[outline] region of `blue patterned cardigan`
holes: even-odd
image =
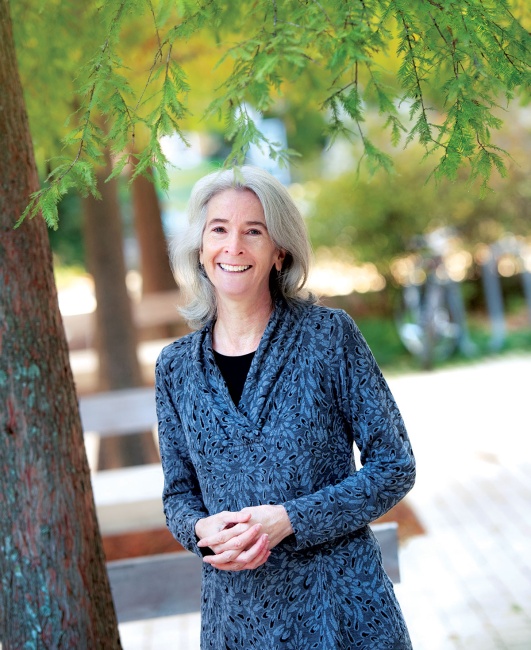
[[[388,387],[359,329],[345,312],[308,304],[288,304],[278,301],[256,352],[237,408],[233,403],[213,357],[211,323],[163,349],[156,365],[156,392],[161,457],[165,480],[163,502],[168,528],[184,547],[201,556],[194,530],[197,519],[224,510],[234,511],[258,504],[284,504],[295,532],[274,548],[268,562],[254,571],[224,572],[203,564],[201,648],[270,650],[410,649],[409,636],[391,585],[382,567],[379,546],[367,525],[395,505],[414,486],[415,461],[401,416]],[[353,443],[360,449],[361,468],[354,467]]]

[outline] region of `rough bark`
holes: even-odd
[[[96,336],[99,364],[99,390],[113,390],[141,386],[143,382],[137,352],[137,341],[131,303],[126,284],[126,268],[123,249],[123,229],[116,180],[105,182],[111,170],[109,159],[106,167],[98,171],[98,188],[102,197],[101,201],[90,197],[83,200],[85,245],[87,266],[93,277],[97,304],[96,315]],[[159,461],[151,432],[147,434],[105,438],[101,440],[98,467],[102,469]]]
[[[0,637],[4,650],[48,648],[61,649],[121,648],[96,515],[75,390],[53,276],[52,259],[45,225],[41,217],[26,222],[16,231],[13,226],[38,184],[27,118],[17,69],[8,1],[0,0],[0,213],[0,629]]]

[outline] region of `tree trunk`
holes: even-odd
[[[143,382],[137,352],[136,330],[133,320],[132,307],[126,285],[126,270],[123,248],[123,232],[116,180],[105,182],[111,170],[110,159],[106,167],[98,172],[98,187],[103,200],[88,197],[83,200],[85,241],[87,266],[93,277],[97,304],[96,315],[96,334],[99,362],[99,386],[101,390],[112,390],[141,386]],[[151,432],[144,434],[106,437],[101,440],[98,467],[104,469],[159,461]]]
[[[170,268],[167,247],[167,243],[162,224],[160,205],[154,184],[143,176],[138,176],[132,183],[132,193],[135,231],[137,236],[140,253],[140,269],[142,277],[142,291],[144,295],[152,293],[167,291],[175,291],[176,283]]]
[[[12,228],[28,202],[30,193],[39,187],[24,101],[17,69],[8,1],[0,0],[0,179],[0,580],[0,638],[4,650],[47,648],[61,649],[98,648],[121,648],[96,515],[75,390],[54,282],[51,254],[45,225],[41,217],[25,222],[17,231]]]
[[[166,239],[163,228],[160,204],[154,184],[143,176],[137,176],[132,183],[132,197],[135,231],[140,253],[140,271],[142,278],[142,296],[167,293],[169,300],[175,301],[176,284],[170,266]],[[149,340],[167,338],[178,335],[178,329],[176,324],[166,323],[143,328],[141,337]]]
[[[96,316],[97,341],[99,357],[99,390],[112,390],[142,385],[141,371],[137,355],[137,343],[131,303],[126,284],[126,269],[123,248],[123,232],[116,180],[105,182],[112,169],[108,160],[106,167],[97,171],[98,186],[102,199],[98,200],[91,196],[83,199],[84,221],[84,232],[87,267],[93,278],[97,305]]]

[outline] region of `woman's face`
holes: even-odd
[[[252,191],[246,190],[227,189],[214,196],[207,205],[207,216],[200,255],[200,260],[204,267],[207,275],[214,287],[218,299],[270,300],[269,287],[269,275],[273,266],[280,271],[286,252],[276,247],[269,235],[261,203]]]

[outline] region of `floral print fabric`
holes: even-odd
[[[163,502],[168,527],[183,546],[201,556],[194,530],[198,519],[224,510],[235,511],[254,504],[284,504],[295,532],[274,549],[266,563],[254,571],[224,572],[203,564],[201,648],[217,650],[290,650],[411,649],[410,639],[391,585],[382,567],[379,546],[368,524],[394,506],[414,485],[415,461],[401,416],[386,383],[366,343],[354,322],[345,312],[310,304],[288,304],[278,301],[255,355],[237,408],[232,401],[213,357],[212,323],[164,348],[155,367],[160,450],[165,479]],[[353,443],[360,449],[361,469],[354,466]]]

